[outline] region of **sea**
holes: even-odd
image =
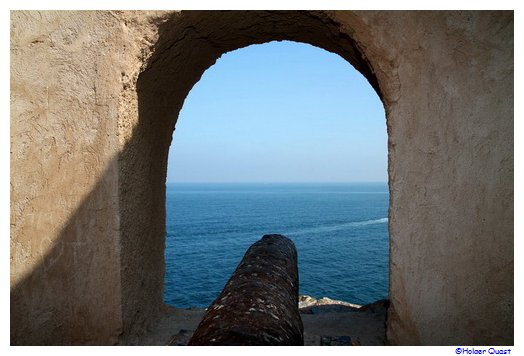
[[[299,293],[317,298],[324,297],[363,305],[388,297],[388,267],[389,259],[388,214],[389,195],[387,183],[317,183],[313,184],[249,183],[242,184],[174,183],[166,183],[166,232],[164,294],[165,303],[179,308],[206,307],[218,296],[248,248],[265,234],[282,234],[290,238],[297,248],[299,273]]]

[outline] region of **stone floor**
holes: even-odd
[[[385,345],[387,301],[380,301],[361,307],[348,304],[329,303],[313,304],[300,308],[304,329],[304,340],[305,346],[331,346],[352,345],[375,346]],[[125,344],[144,345],[160,345],[185,346],[201,320],[205,311],[204,309],[179,309],[166,307],[165,315],[147,333],[138,339],[130,340]]]

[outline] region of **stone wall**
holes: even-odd
[[[163,256],[165,233],[165,181],[168,149],[178,113],[189,90],[222,53],[252,44],[285,39],[310,43],[341,55],[362,72],[381,96],[386,110],[389,139],[390,219],[390,300],[388,335],[391,344],[513,344],[513,12],[368,12],[330,11],[172,12],[168,11],[122,12],[17,12],[11,12],[11,344],[114,344],[120,338],[141,333],[162,311]]]
[[[100,12],[11,12],[11,297],[11,344],[115,343],[121,330],[118,186],[118,168],[115,156],[118,149],[118,123],[120,80],[120,52],[115,45],[121,24],[109,14]]]
[[[400,85],[396,102],[387,105],[389,140],[390,217],[390,292],[391,306],[388,323],[388,337],[391,343],[426,344],[513,344],[513,42],[513,16],[511,12],[416,12],[414,13],[376,14],[364,16],[377,46],[390,49],[393,54]]]

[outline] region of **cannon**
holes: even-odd
[[[303,326],[298,307],[298,289],[299,285],[296,248],[291,240],[282,235],[273,234],[264,236],[250,247],[220,294],[212,303],[207,310],[197,329],[189,341],[189,345],[304,345]]]

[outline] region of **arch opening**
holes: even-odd
[[[140,75],[137,82],[138,122],[134,125],[132,138],[120,155],[120,187],[119,202],[122,212],[120,218],[122,234],[121,253],[122,311],[124,333],[137,334],[163,312],[163,299],[165,231],[165,186],[168,154],[173,130],[183,103],[190,90],[206,70],[224,53],[250,45],[283,40],[306,43],[340,55],[364,75],[384,103],[387,114],[387,98],[381,90],[374,70],[358,45],[341,26],[324,12],[308,11],[220,11],[216,12],[184,11],[174,19],[166,19],[159,27],[159,37],[147,65]]]
[[[307,44],[285,41],[248,46],[226,54],[210,67],[188,95],[178,120],[169,156],[166,193],[166,271],[164,279],[164,302],[175,307],[207,307],[217,296],[248,246],[266,233],[281,233],[295,241],[299,255],[300,293],[317,298],[324,297],[363,305],[388,298],[388,240],[387,139],[383,106],[373,88],[350,64],[338,56]]]

